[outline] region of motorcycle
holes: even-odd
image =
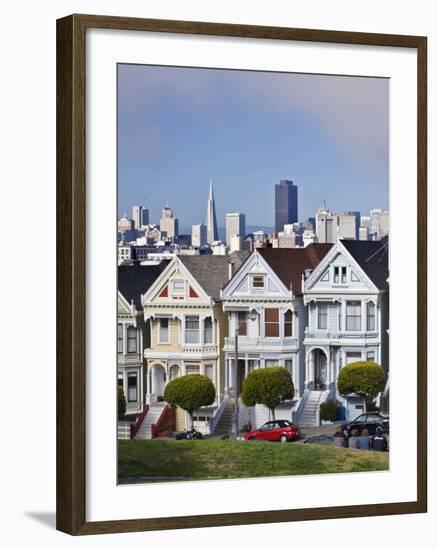
[[[178,440],[198,440],[203,439],[203,437],[202,433],[194,429],[190,429],[192,430],[187,430],[183,432],[177,433],[175,439]]]

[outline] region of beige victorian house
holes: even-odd
[[[228,319],[222,308],[220,295],[222,289],[238,268],[245,257],[246,253],[235,253],[229,256],[177,256],[171,261],[141,298],[144,315],[144,322],[150,324],[150,343],[144,350],[146,377],[146,400],[151,409],[164,401],[164,391],[167,383],[177,377],[188,374],[201,374],[211,378],[216,389],[215,403],[196,412],[194,416],[196,427],[204,433],[208,432],[209,421],[214,415],[223,398],[224,388],[224,339],[228,332]],[[187,425],[187,417],[180,409],[177,413],[177,430],[184,429]]]

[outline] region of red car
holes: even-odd
[[[276,420],[267,422],[258,429],[247,433],[243,436],[245,440],[281,441],[281,442],[294,441],[300,437],[300,431],[299,427],[286,420]]]

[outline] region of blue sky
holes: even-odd
[[[132,204],[146,204],[150,210],[151,223],[158,222],[161,209],[167,200],[179,219],[181,229],[205,220],[209,180],[213,181],[219,227],[223,226],[225,212],[240,211],[245,213],[247,225],[274,226],[274,184],[280,179],[292,179],[298,186],[300,220],[314,215],[324,200],[332,211],[358,210],[365,214],[373,207],[387,207],[389,199],[389,80],[371,78],[129,65],[118,66],[118,187],[119,215],[130,214]]]

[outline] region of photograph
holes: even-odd
[[[117,481],[119,485],[388,471],[390,467],[390,283],[389,262],[391,233],[390,188],[390,78],[379,77],[117,63],[117,215],[114,245],[117,249],[117,347],[114,351],[114,397],[117,401]]]

